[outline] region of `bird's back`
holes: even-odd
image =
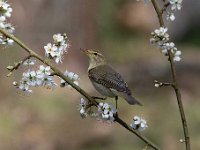
[[[90,79],[91,80],[108,88],[113,89],[119,92],[124,92],[128,94],[129,95],[131,95],[131,93],[126,82],[125,82],[120,74],[116,72],[113,68],[108,65],[100,65],[100,66],[93,68],[88,71],[88,75]]]

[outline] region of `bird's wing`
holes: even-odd
[[[119,92],[126,92],[127,94],[131,94],[127,84],[123,79],[121,75],[114,70],[113,68],[108,65],[102,65],[97,67],[96,67],[90,70],[89,69],[88,75],[90,79],[91,80],[108,88],[116,90]]]

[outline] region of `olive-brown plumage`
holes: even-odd
[[[114,97],[119,96],[124,98],[128,103],[132,105],[137,104],[142,105],[134,98],[133,98],[130,90],[128,87],[127,83],[123,80],[122,76],[118,73],[110,66],[107,63],[105,58],[102,54],[95,52],[91,50],[87,50],[86,53],[89,57],[90,58],[89,63],[88,74],[89,78],[91,81],[96,90],[101,94],[108,97]]]

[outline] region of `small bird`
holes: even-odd
[[[139,105],[143,105],[133,97],[131,92],[127,84],[119,73],[118,73],[109,65],[108,64],[104,56],[101,54],[92,50],[84,50],[84,52],[88,55],[89,59],[89,63],[88,74],[90,80],[97,91],[104,96],[109,97],[115,97],[116,101],[116,108],[117,106],[117,102],[118,96],[123,98],[131,105],[137,104]]]

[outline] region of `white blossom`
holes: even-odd
[[[19,84],[15,81],[13,81],[13,86],[17,86]]]
[[[19,89],[23,91],[23,92],[32,93],[32,90],[29,89],[29,84],[28,86],[27,82],[22,80],[20,83],[19,88]]]
[[[64,53],[66,53],[69,46],[67,39],[67,38],[66,34],[61,35],[59,32],[58,34],[54,34],[53,37],[53,45],[52,43],[48,43],[45,47],[44,45],[45,53],[46,57],[53,58],[57,64],[58,63],[61,62],[62,64],[62,60]]]
[[[166,19],[170,21],[174,21],[175,19],[175,17],[174,13],[168,13],[167,12]]]
[[[81,98],[80,103],[79,111],[82,118],[85,118],[87,115],[86,108],[88,104],[88,100],[87,102],[84,98]]]
[[[25,78],[27,80],[27,84],[30,86],[36,86],[37,84],[37,79],[38,81],[37,76],[37,75],[35,71],[33,70],[31,71],[29,71],[23,74],[23,78],[21,79]]]
[[[72,72],[70,72],[66,70],[64,74],[65,76],[69,78],[72,82],[78,86],[79,85],[78,80],[80,80],[79,76],[76,74]],[[63,87],[66,87],[64,86],[70,87],[72,86],[67,83],[62,79],[61,80],[60,84],[62,88]]]
[[[26,60],[23,62],[24,67],[25,66],[31,66],[35,65],[36,61],[37,60],[33,59],[30,58]]]
[[[115,120],[114,115],[115,113],[116,115],[117,110],[111,105],[110,105],[107,103],[99,103],[98,108],[98,112],[99,116],[103,121],[107,121],[112,122]]]
[[[134,129],[140,131],[140,132],[143,131],[148,127],[147,124],[146,120],[143,119],[138,116],[135,116],[132,123],[129,125]]]
[[[37,72],[37,76],[38,78],[42,78],[46,76],[49,76],[51,74],[50,69],[51,69],[50,66],[44,67],[46,66],[40,65],[39,70]]]
[[[169,1],[172,6],[171,5],[171,10],[180,10],[182,6],[182,0],[169,0]]]
[[[5,24],[4,25],[4,29],[8,32],[12,34],[13,33],[15,29],[12,25],[13,24],[7,23]]]
[[[57,85],[56,84],[54,81],[52,76],[47,75],[45,76],[42,78],[41,77],[40,83],[41,85],[47,87],[47,88],[51,88]]]
[[[56,57],[58,54],[57,48],[58,50],[57,46],[53,45],[50,43],[48,43],[45,47],[44,45],[45,53],[45,54],[48,58],[49,56],[52,57]]]
[[[154,86],[157,88],[161,87],[162,85],[163,87],[163,83],[156,80],[154,82]]]
[[[13,33],[15,29],[11,24],[7,22],[7,18],[11,17],[12,8],[11,8],[10,4],[6,3],[8,2],[4,0],[1,0],[0,3],[0,28],[6,30],[8,33],[13,34]],[[1,33],[0,34],[0,44],[5,45],[11,45],[15,42],[13,40],[7,37]]]
[[[154,37],[150,39],[151,44],[153,44],[157,43],[159,47],[160,46],[164,44],[163,43],[167,42],[169,39],[169,34],[167,33],[168,29],[169,28],[161,27],[159,29],[155,29],[155,31],[150,34]]]
[[[156,88],[160,87],[160,84],[159,83],[155,83],[154,85]]]
[[[13,45],[14,41],[12,39],[8,38],[6,38],[8,46],[9,45]]]
[[[0,3],[0,12],[3,16],[7,17],[11,17],[12,8],[11,8],[10,4],[7,3],[7,1],[1,0]]]
[[[30,81],[29,83],[29,77],[26,75],[29,73],[23,73],[22,78],[22,80],[21,80],[18,88],[21,90],[25,92],[30,93],[33,91],[29,89],[29,85]]]
[[[6,17],[4,16],[0,16],[0,22],[2,22],[6,21]]]
[[[173,60],[176,61],[180,61],[181,59],[180,54],[181,56],[181,51],[176,50],[178,51],[175,52],[175,56]]]
[[[40,66],[38,72],[37,70],[37,75],[38,83],[39,85],[48,87],[49,88],[54,87],[56,84],[54,81],[52,76],[49,75],[51,75],[50,68],[51,70],[50,66],[43,67],[45,66],[41,65]]]
[[[172,42],[168,42],[170,43],[163,43],[163,45],[159,45],[160,48],[162,53],[166,55],[167,55],[168,51],[174,49],[175,49],[175,44]]]
[[[60,43],[64,41],[64,36],[62,36],[59,32],[58,34],[54,34],[53,37],[54,43]]]

